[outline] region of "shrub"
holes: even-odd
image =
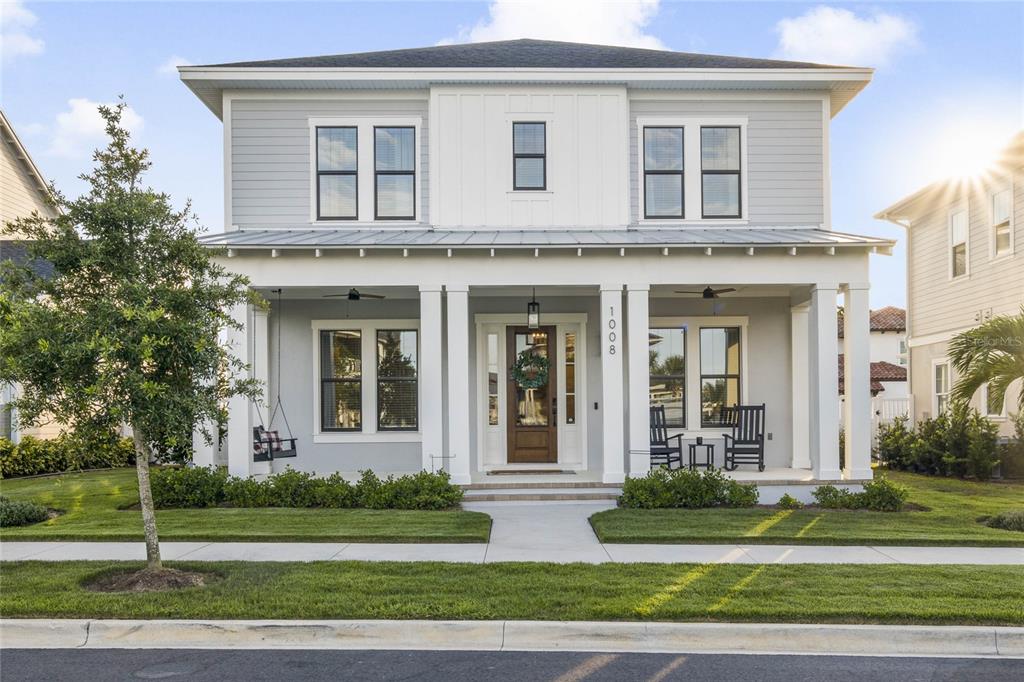
[[[778,500],[777,506],[781,509],[785,509],[794,510],[803,508],[804,504],[800,501],[790,495],[791,494],[786,493]]]
[[[852,493],[845,489],[839,488],[830,484],[826,484],[813,489],[812,494],[818,506],[828,509],[838,509],[853,508]]]
[[[918,426],[918,437],[911,445],[912,460],[909,469],[918,473],[934,475],[945,475],[947,468],[944,458],[946,451],[946,433],[949,419],[945,413],[937,417],[923,420]]]
[[[884,477],[880,477],[863,485],[864,491],[856,493],[828,484],[817,487],[812,493],[819,507],[830,509],[866,509],[874,511],[882,511],[893,512],[902,510],[910,491],[904,486],[890,481]]]
[[[356,496],[362,506],[371,509],[402,509],[437,510],[450,508],[459,504],[463,497],[462,489],[450,483],[450,478],[447,472],[432,473],[424,471],[414,474],[397,477],[390,476],[382,481],[373,472],[365,471],[356,487]]]
[[[314,501],[312,506],[328,508],[350,508],[355,506],[356,500],[355,487],[336,472],[325,479],[317,478],[312,481],[310,493]]]
[[[6,439],[0,439],[0,478],[6,478],[63,472],[67,471],[129,466],[134,464],[134,450],[131,440],[117,437],[113,435],[93,438],[65,434],[55,439],[24,438],[16,445]]]
[[[621,507],[643,509],[666,508],[677,506],[674,503],[674,498],[669,488],[669,482],[670,472],[663,468],[652,469],[648,475],[641,477],[628,477],[623,484],[622,493],[618,500]]]
[[[987,519],[985,523],[990,527],[995,528],[1012,531],[1024,532],[1024,509],[1005,511]]]
[[[154,504],[157,508],[199,508],[216,506],[224,501],[225,483],[228,477],[224,470],[211,467],[166,467],[153,470],[151,474],[151,487]]]
[[[686,469],[668,470],[659,467],[643,477],[627,478],[618,502],[621,506],[629,508],[701,508],[721,506],[736,507],[750,507],[758,502],[757,486],[749,484],[742,484],[726,478],[719,470],[707,470],[702,473]]]
[[[245,508],[272,507],[272,492],[269,484],[265,481],[261,481],[251,478],[230,477],[224,484],[224,501],[227,506]]]
[[[759,500],[759,493],[756,484],[743,484],[733,480],[728,480],[726,486],[724,506],[729,507],[742,508],[755,506]]]
[[[1024,479],[1024,411],[1011,416],[1014,426],[1014,435],[1006,445],[1000,448],[999,452],[1002,475],[1007,478],[1019,478]]]
[[[11,500],[5,497],[0,497],[0,527],[8,527],[28,525],[45,520],[50,516],[46,507],[32,502]]]
[[[907,427],[910,419],[906,416],[899,416],[890,423],[881,425],[878,432],[878,456],[881,461],[891,468],[900,470],[908,468],[913,460],[913,447],[917,437],[912,428]]]

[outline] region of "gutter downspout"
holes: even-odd
[[[912,222],[908,219],[902,219],[893,218],[889,212],[875,214],[874,218],[885,221],[903,228],[906,232],[905,277],[906,318],[905,327],[907,351],[907,383],[910,400],[909,410],[910,424],[916,426],[916,410],[913,377],[912,349],[910,345],[912,325],[910,261],[911,261],[911,229]]]

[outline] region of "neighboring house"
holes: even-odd
[[[298,444],[295,459],[254,463],[252,429],[264,423],[268,412],[236,397],[229,405],[227,460],[231,474],[246,475],[289,466],[318,473],[370,469],[383,473],[446,469],[457,483],[538,479],[541,472],[569,472],[577,480],[614,484],[649,471],[649,406],[663,403],[674,431],[715,441],[720,465],[723,406],[766,403],[766,479],[861,481],[870,477],[868,260],[870,252],[890,253],[893,242],[831,230],[829,121],[871,80],[871,69],[530,40],[517,41],[178,68],[183,81],[224,124],[225,231],[203,239],[271,301],[270,313],[242,306],[232,313],[243,328],[228,335],[236,351],[268,385],[265,405],[280,400]],[[847,472],[840,471],[838,445],[837,296],[845,304],[845,383],[858,398],[847,402]]]
[[[50,200],[49,188],[40,171],[19,139],[5,114],[0,110],[0,208],[0,224],[31,215],[34,211],[47,216],[54,216],[56,210]],[[6,438],[16,441],[22,436],[51,437],[58,435],[61,429],[59,424],[50,422],[37,427],[18,428],[16,415],[9,404],[15,395],[15,386],[0,386],[0,438]],[[23,261],[26,256],[23,248],[15,241],[3,235],[0,239],[0,261],[7,260]],[[40,264],[35,267],[47,268],[49,264]]]
[[[906,311],[894,306],[887,306],[870,312],[870,344],[869,355],[871,362],[870,375],[871,411],[875,430],[880,424],[890,422],[896,417],[909,415],[911,409],[907,379]],[[843,355],[839,354],[839,394],[844,396],[844,377]],[[843,339],[843,310],[839,310],[838,337]]]
[[[1024,303],[1024,161],[1024,132],[1017,135],[990,169],[979,177],[950,180],[931,184],[877,214],[876,218],[888,220],[904,227],[907,232],[907,288],[911,390],[913,397],[915,420],[935,416],[948,406],[950,391],[957,377],[948,357],[948,343],[953,336],[995,316],[1019,314]],[[1015,406],[1020,385],[1012,385],[1004,405],[998,408],[990,402],[984,386],[973,399],[974,406],[999,424],[1002,435],[1013,433],[1007,416]]]

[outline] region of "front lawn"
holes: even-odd
[[[323,562],[312,563],[200,562],[167,562],[176,568],[212,572],[221,577],[205,587],[162,593],[95,593],[79,585],[102,571],[138,569],[142,564],[118,562],[26,562],[4,563],[0,608],[2,617],[70,618],[277,619],[496,619],[902,623],[1024,625],[1024,582],[1017,566],[806,565],[586,564],[501,563],[491,564]]]
[[[1024,546],[1024,533],[990,528],[978,522],[979,517],[1010,509],[1024,509],[1024,484],[982,483],[888,471],[889,478],[911,488],[909,502],[928,510],[891,513],[869,511],[748,509],[659,509],[655,510],[617,509],[601,512],[591,517],[591,524],[601,541],[607,543],[683,543],[908,545]]]
[[[157,510],[158,527],[162,541],[367,542],[410,542],[445,543],[488,542],[491,522],[490,516],[478,512],[345,509],[237,508]],[[131,541],[143,539],[141,512],[124,508],[138,503],[138,491],[135,469],[117,469],[51,477],[4,480],[0,483],[0,493],[14,499],[31,500],[65,512],[54,519],[30,526],[1,529],[0,538],[5,540]]]

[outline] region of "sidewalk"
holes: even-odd
[[[162,557],[166,560],[224,561],[310,561],[333,560],[389,561],[427,561],[481,563],[520,561],[563,563],[759,563],[932,564],[997,564],[1024,565],[1024,548],[768,545],[755,544],[685,545],[653,544],[601,544],[587,522],[591,514],[614,506],[606,502],[566,503],[485,502],[469,504],[465,508],[490,514],[494,521],[489,544],[250,543],[228,542],[161,542]],[[145,560],[145,551],[143,542],[0,542],[0,561],[36,560],[47,561],[78,560]]]

